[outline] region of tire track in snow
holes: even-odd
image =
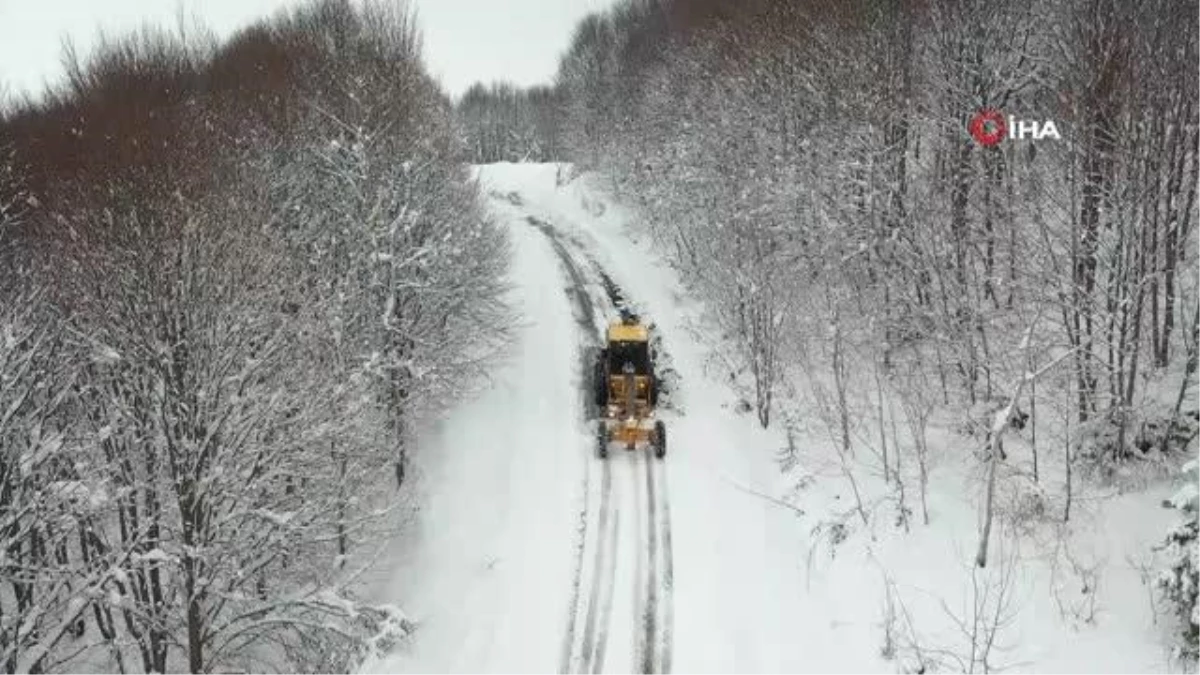
[[[611,614],[619,520],[612,506],[612,471],[610,462],[602,462],[598,508],[591,509],[590,460],[585,463],[584,494],[580,533],[577,539],[568,619],[560,654],[560,672],[598,672],[602,671],[607,642],[609,618]],[[595,412],[588,395],[590,391],[586,384],[591,365],[592,352],[600,332],[594,308],[586,291],[586,283],[574,261],[549,224],[528,215],[526,221],[546,236],[570,281],[568,293],[572,298],[575,319],[585,337],[581,353],[583,420],[588,420]],[[586,565],[588,531],[594,532],[593,553],[590,566]],[[586,605],[581,607],[586,577],[588,589]],[[595,514],[595,529],[590,528],[591,513]],[[579,625],[582,611],[582,633]],[[580,646],[576,652],[577,637]]]
[[[643,503],[645,487],[639,472],[643,453],[635,452],[628,463],[629,467],[629,485],[632,489],[634,502],[635,536],[638,546],[634,552],[633,599],[634,633],[632,661],[632,670],[640,673],[651,672],[645,668],[648,659],[653,644],[647,641],[645,632],[649,582],[650,576],[646,573],[647,559],[651,554],[644,537],[647,526],[645,520],[647,509]]]
[[[581,504],[579,511],[579,525],[576,532],[575,548],[573,558],[572,586],[568,608],[567,627],[561,647],[559,673],[570,673],[576,627],[576,618],[582,587],[583,561],[586,548],[589,528],[589,506],[591,487],[591,462],[585,462],[584,476],[582,481]]]
[[[527,216],[526,221],[541,232],[549,241],[569,278],[571,286],[568,294],[572,296],[576,321],[585,335],[591,337],[585,341],[590,346],[598,346],[601,333],[600,325],[596,319],[595,308],[586,291],[587,283],[564,244],[550,224],[532,216]],[[583,370],[585,378],[589,371]]]
[[[661,496],[663,567],[663,574],[661,579],[663,615],[659,649],[660,657],[660,673],[671,673],[673,646],[673,621],[674,617],[673,596],[674,571],[673,564],[673,552],[671,536],[671,522],[665,466],[658,466],[659,479],[658,483]],[[651,472],[656,468],[652,464]]]
[[[606,654],[613,600],[616,569],[616,555],[618,543],[619,518],[612,518],[607,545],[599,548],[607,553],[607,564],[603,567],[604,575],[598,579],[595,588],[604,588],[597,628],[593,631],[595,635],[595,648],[589,659],[591,673],[597,674],[602,672]],[[611,463],[603,461],[604,474],[611,481]],[[595,603],[589,606],[590,613]]]
[[[593,577],[588,600],[580,653],[580,672],[601,672],[607,641],[608,614],[611,609],[611,599],[616,558],[615,553],[619,520],[614,517],[611,506],[611,487],[612,479],[611,464],[603,462],[603,476],[597,530],[598,536],[594,553]]]
[[[657,519],[653,463],[650,449],[646,449],[642,454],[640,465],[645,466],[645,489],[647,497],[646,513],[647,531],[646,549],[647,553],[647,573],[644,580],[646,585],[645,596],[645,604],[642,609],[642,621],[644,633],[642,637],[642,651],[639,661],[642,673],[655,673],[655,657],[659,646],[656,640],[659,580],[657,569],[658,546]]]
[[[594,608],[606,540],[606,529],[610,507],[611,473],[606,465],[602,470],[598,515],[593,507],[591,462],[585,460],[580,524],[575,544],[571,590],[566,627],[561,646],[559,672],[564,673],[574,672],[576,665],[586,671],[590,662],[592,646],[594,642]],[[580,353],[580,374],[585,383],[581,388],[581,418],[586,421],[594,414],[593,405],[589,399],[586,379],[598,333],[594,310],[584,289],[584,280],[563,246],[554,236],[548,225],[532,217],[527,217],[527,222],[537,228],[546,236],[570,281],[567,293],[571,300],[574,317],[583,335]],[[586,619],[580,647],[582,663],[576,664],[576,640],[578,632],[585,574],[590,578]],[[589,532],[594,534],[595,560],[590,568],[585,569],[585,560]],[[591,527],[593,520],[598,520],[595,529]]]
[[[654,461],[652,449],[646,449],[643,456],[645,470],[645,489],[648,496],[647,509],[648,534],[646,544],[649,569],[645,578],[647,603],[643,610],[644,649],[636,662],[642,673],[669,673],[671,669],[673,641],[673,559],[671,539],[669,502],[667,498],[665,467],[662,462]]]

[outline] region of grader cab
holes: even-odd
[[[655,376],[650,346],[650,330],[630,313],[623,313],[621,320],[613,323],[607,329],[605,347],[599,351],[593,367],[593,385],[599,420],[597,431],[598,456],[606,458],[610,444],[619,443],[629,450],[635,450],[640,442],[649,444],[658,458],[664,457],[666,452],[666,429],[663,421],[655,419],[655,411],[658,401],[659,383]]]

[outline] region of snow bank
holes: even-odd
[[[404,607],[416,630],[391,655],[365,664],[364,672],[541,672],[554,670],[569,580],[579,478],[590,440],[582,434],[578,415],[579,383],[572,376],[577,364],[578,339],[554,255],[543,237],[517,222],[511,228],[514,250],[511,299],[519,326],[506,363],[494,373],[491,386],[452,412],[416,453],[421,493],[429,495],[416,524],[397,547],[410,553],[393,561],[392,580],[379,591],[382,599]]]

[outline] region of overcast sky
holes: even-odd
[[[565,49],[575,23],[587,13],[611,4],[611,0],[413,0],[424,35],[426,60],[433,75],[439,78],[452,94],[458,94],[475,81],[509,80],[522,85],[548,82],[557,68],[557,56]],[[58,80],[62,71],[59,58],[62,38],[69,35],[83,54],[91,48],[98,31],[115,32],[136,28],[146,22],[173,26],[182,6],[185,16],[197,16],[222,35],[285,6],[297,5],[300,0],[0,0],[0,83],[17,92],[40,90],[44,82]]]

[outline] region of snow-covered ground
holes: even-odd
[[[1007,570],[1010,590],[999,611],[1012,617],[997,634],[989,665],[1024,671],[1101,672],[1165,670],[1169,662],[1136,559],[1160,539],[1172,516],[1158,505],[1170,486],[1107,499],[1085,492],[1068,541],[1071,555],[1055,554],[1048,526],[993,556],[996,563],[974,576],[970,565],[977,532],[976,480],[969,459],[939,462],[931,481],[929,527],[915,517],[908,533],[877,512],[869,529],[847,516],[854,501],[847,483],[829,463],[828,441],[815,426],[800,434],[802,466],[785,475],[776,460],[783,436],[736,411],[737,393],[710,367],[703,310],[631,224],[635,220],[587,176],[569,181],[557,165],[501,164],[480,169],[496,215],[508,225],[513,244],[512,299],[519,327],[507,361],[478,396],[454,411],[422,444],[420,483],[426,502],[381,593],[402,606],[418,626],[412,637],[386,658],[366,664],[367,672],[434,671],[673,670],[687,672],[892,671],[930,667],[979,670],[959,621],[971,622],[973,603],[995,612],[995,594]],[[609,460],[597,460],[584,402],[583,349],[598,342],[601,322],[612,315],[601,272],[657,327],[681,380],[666,419],[671,447],[665,460],[614,450]],[[869,496],[887,491],[867,474],[861,487]],[[955,440],[935,432],[940,458]],[[810,477],[803,490],[793,490],[800,475]],[[894,659],[884,658],[890,632]]]
[[[557,668],[556,644],[562,629],[566,593],[570,584],[573,541],[587,445],[578,416],[577,334],[549,242],[531,228],[512,227],[514,252],[512,301],[519,325],[509,361],[495,372],[492,384],[447,417],[419,452],[421,492],[429,496],[414,532],[405,533],[405,548],[411,552],[392,573],[393,581],[383,592],[401,600],[418,627],[414,639],[384,662],[368,664],[368,671],[549,671]]]

